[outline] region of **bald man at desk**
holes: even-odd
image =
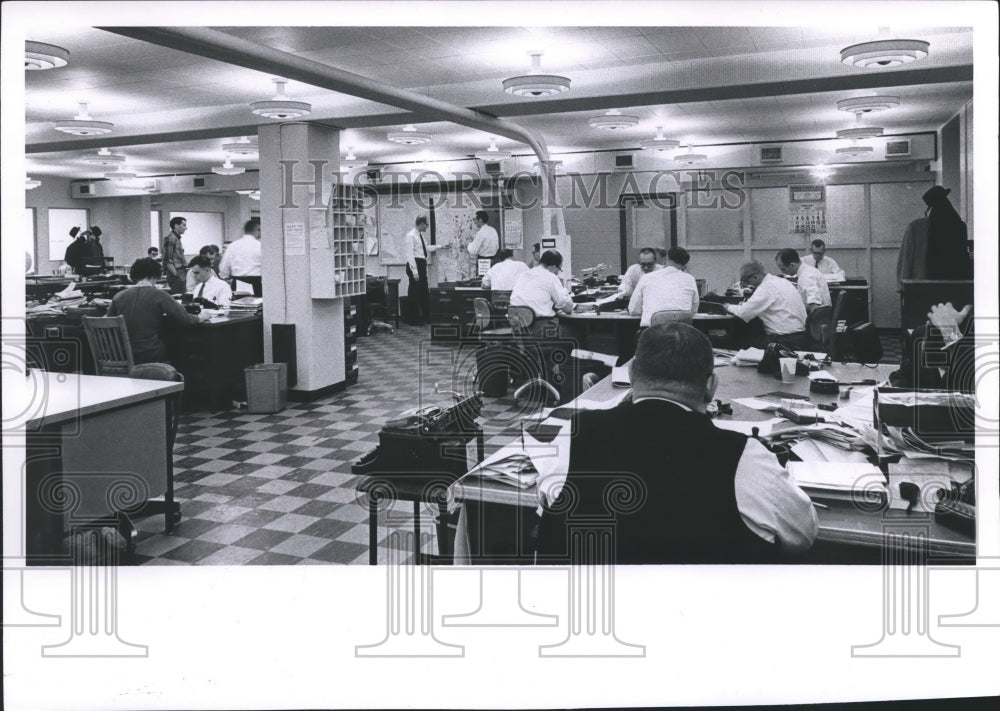
[[[564,489],[543,512],[539,540],[539,559],[562,559],[567,553],[566,527],[577,517],[582,522],[609,515],[607,493],[619,484],[639,483],[635,505],[615,517],[616,556],[612,562],[624,564],[776,562],[809,549],[818,535],[817,519],[811,501],[759,440],[716,427],[705,412],[719,382],[713,371],[713,350],[707,337],[692,326],[677,322],[650,327],[641,334],[631,368],[632,400],[612,409],[581,412],[573,419],[568,472]]]

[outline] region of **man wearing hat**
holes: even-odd
[[[968,250],[968,237],[966,225],[948,199],[951,190],[942,186],[934,186],[924,193],[923,200],[927,206],[927,279],[972,279],[972,267]]]

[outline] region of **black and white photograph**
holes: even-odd
[[[1000,696],[994,665],[1000,651],[1000,324],[997,271],[998,6],[991,2],[325,2],[12,2],[3,4],[3,608],[5,707],[13,709],[622,708],[971,699]]]

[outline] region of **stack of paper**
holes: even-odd
[[[738,351],[733,357],[731,363],[737,366],[757,366],[763,359],[765,350],[757,348],[747,348]]]
[[[539,475],[530,458],[523,452],[514,452],[492,460],[486,460],[473,472],[481,477],[493,479],[523,489],[527,489],[536,483]]]
[[[611,376],[612,378],[612,386],[618,388],[629,388],[631,385],[629,367],[630,360],[629,362],[622,365],[613,367]]]
[[[813,498],[821,498],[848,501],[866,506],[884,506],[888,498],[884,475],[876,466],[866,463],[840,462],[789,462],[787,467],[790,474],[798,485]]]
[[[247,296],[231,300],[229,312],[235,314],[259,314],[262,310],[262,297]]]

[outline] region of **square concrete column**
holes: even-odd
[[[289,384],[289,397],[297,400],[310,399],[338,389],[345,381],[344,298],[313,298],[310,261],[313,257],[313,241],[319,237],[309,229],[315,219],[328,213],[331,190],[339,167],[339,130],[301,123],[276,123],[259,127],[260,189],[265,360],[272,362],[272,324],[291,324],[295,325],[297,381]]]

